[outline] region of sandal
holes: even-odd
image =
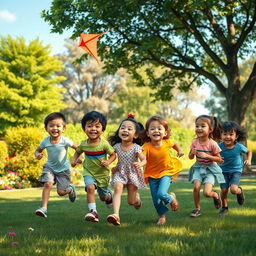
[[[172,196],[172,201],[170,205],[171,205],[172,212],[173,211],[177,211],[178,209],[178,201],[177,201],[175,193],[172,192],[168,195]]]
[[[108,223],[110,223],[116,226],[120,225],[120,218],[115,214],[111,214],[109,215],[108,215],[107,219]]]
[[[190,216],[191,217],[197,217],[201,215],[201,210],[199,209],[195,209],[191,211]]]
[[[221,208],[222,204],[219,193],[215,190],[212,191],[216,193],[217,193],[218,197],[218,199],[213,198],[215,208],[217,209]]]

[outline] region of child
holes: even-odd
[[[183,153],[177,144],[169,139],[170,135],[170,131],[168,127],[168,123],[160,116],[155,115],[149,118],[146,124],[143,141],[146,142],[143,146],[143,152],[146,156],[147,161],[144,173],[145,182],[149,183],[152,199],[157,212],[159,216],[159,221],[158,219],[157,225],[162,225],[166,223],[166,219],[165,215],[168,210],[166,205],[170,204],[172,210],[174,211],[178,210],[178,202],[174,193],[168,194],[169,187],[173,179],[177,176],[181,169],[182,165],[180,161],[176,158],[170,156],[170,149],[172,148],[177,151],[177,156],[180,157],[184,155]]]
[[[195,121],[195,131],[198,138],[194,139],[190,147],[189,159],[193,159],[196,155],[196,163],[190,168],[189,175],[189,179],[194,185],[193,195],[194,199],[195,208],[190,214],[191,217],[197,217],[201,215],[200,202],[200,194],[201,184],[204,184],[204,196],[213,198],[215,207],[218,209],[221,207],[221,202],[220,197],[217,191],[212,191],[216,178],[219,183],[222,183],[224,180],[221,169],[216,162],[221,162],[220,152],[221,150],[218,145],[213,139],[220,139],[220,124],[216,117],[212,117],[207,115],[202,115],[197,117]]]
[[[63,114],[59,112],[55,112],[50,114],[46,117],[44,121],[45,129],[50,136],[47,137],[42,140],[39,146],[35,151],[35,156],[39,161],[43,156],[43,150],[46,148],[48,157],[47,161],[43,167],[43,172],[39,180],[44,186],[42,194],[42,207],[35,211],[36,214],[42,217],[47,217],[47,206],[50,195],[50,192],[54,184],[57,183],[57,192],[61,197],[69,193],[69,201],[74,202],[76,198],[76,193],[75,188],[70,182],[70,164],[67,158],[67,152],[69,147],[76,149],[77,146],[69,138],[62,136],[62,134],[66,127],[66,122],[65,118]]]
[[[111,146],[106,140],[101,138],[101,136],[106,129],[107,121],[106,117],[102,114],[96,111],[92,111],[84,115],[81,122],[83,131],[87,134],[88,139],[81,142],[77,149],[71,164],[74,167],[76,164],[77,160],[82,153],[84,153],[83,171],[84,177],[85,189],[87,193],[87,200],[89,211],[85,216],[85,221],[97,222],[99,221],[94,194],[96,189],[101,200],[105,202],[108,207],[112,206],[112,193],[108,188],[110,176],[110,171],[108,167],[115,159],[116,155],[113,148]],[[109,159],[106,158],[109,154]]]
[[[142,204],[139,193],[136,191],[146,187],[143,176],[141,168],[146,164],[146,157],[142,152],[142,148],[138,145],[142,143],[138,136],[142,129],[143,131],[143,126],[135,120],[133,115],[128,115],[128,118],[124,119],[121,123],[118,129],[113,136],[111,136],[109,140],[111,145],[113,146],[118,156],[118,161],[117,166],[112,169],[112,174],[113,174],[111,183],[114,187],[113,205],[114,213],[109,215],[107,218],[108,222],[114,225],[120,225],[119,211],[121,202],[121,197],[124,185],[127,188],[128,194],[128,204],[133,205],[135,209],[139,209]]]
[[[220,166],[222,170],[225,180],[225,182],[220,184],[221,190],[222,207],[218,215],[224,215],[228,213],[228,202],[227,198],[229,187],[231,193],[237,195],[237,201],[239,205],[243,205],[245,199],[242,187],[239,187],[240,179],[242,171],[243,165],[251,165],[252,152],[243,145],[237,142],[240,141],[244,141],[246,138],[246,131],[240,127],[237,123],[233,122],[224,122],[222,126],[221,137],[222,141],[219,145],[221,149],[221,155],[223,159],[223,162]],[[242,154],[246,154],[246,158],[243,162],[243,158]]]

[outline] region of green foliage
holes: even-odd
[[[8,149],[6,143],[4,141],[0,141],[0,173],[1,175],[1,170],[4,168],[6,160],[8,157]]]
[[[205,84],[213,84],[227,100],[228,104],[227,110],[229,119],[236,121],[240,124],[244,124],[246,111],[253,98],[249,95],[255,95],[256,88],[255,83],[256,68],[252,69],[244,86],[240,81],[239,61],[250,55],[255,55],[256,25],[255,13],[256,2],[251,0],[237,1],[174,0],[150,1],[133,0],[133,1],[106,0],[65,1],[53,0],[50,8],[42,12],[42,17],[52,25],[52,31],[61,33],[66,29],[73,30],[73,39],[77,38],[81,32],[88,33],[97,33],[108,31],[99,40],[99,55],[104,59],[105,69],[111,74],[121,67],[127,68],[137,81],[139,85],[143,85],[143,79],[138,72],[142,66],[148,66],[146,73],[151,86],[157,90],[155,96],[168,101],[172,95],[172,88],[178,88],[187,93],[190,89],[193,81],[197,81],[198,85]],[[166,69],[159,74],[155,74],[152,70],[154,66]]]
[[[248,149],[252,151],[252,164],[255,165],[256,165],[256,141],[254,141],[248,140],[247,143]]]
[[[6,132],[5,139],[7,143],[8,147],[9,155],[12,156],[23,151],[34,150],[37,148],[40,142],[44,135],[40,132],[38,128],[34,127],[24,127],[18,126],[20,127],[9,128]]]
[[[10,36],[5,37],[0,37],[0,122],[0,133],[3,133],[4,130],[9,127],[15,127],[21,125],[35,125],[39,124],[45,115],[50,112],[58,111],[66,106],[61,101],[62,99],[61,90],[53,85],[55,85],[66,78],[57,75],[56,77],[55,72],[62,69],[62,63],[55,57],[50,56],[49,46],[43,46],[38,39],[33,41],[31,41],[27,46],[23,37],[19,37],[15,40]]]

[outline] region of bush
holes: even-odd
[[[25,127],[27,128],[21,127],[17,127],[13,128],[10,128],[6,131],[5,140],[7,143],[8,147],[9,155],[12,156],[16,153],[17,154],[25,150],[35,150],[38,146],[43,137],[43,134],[38,128],[34,127]]]
[[[5,165],[6,160],[8,157],[8,149],[6,143],[4,141],[0,141],[0,175]]]

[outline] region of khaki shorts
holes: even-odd
[[[50,182],[57,185],[57,189],[65,191],[68,187],[70,183],[70,170],[66,170],[61,172],[56,172],[51,169],[51,168],[44,166],[43,168],[43,172],[38,181],[44,184],[46,182]]]

